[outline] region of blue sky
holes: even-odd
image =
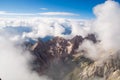
[[[92,10],[95,5],[99,4],[104,2],[106,0],[0,0],[0,11],[4,11],[14,13],[37,13],[52,12],[65,12],[78,14],[81,16],[77,16],[75,17],[86,18],[90,18],[94,17]],[[120,2],[120,0],[115,0],[119,2]]]

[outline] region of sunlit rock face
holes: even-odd
[[[120,55],[118,54],[117,53],[115,57],[111,56],[111,58],[110,58],[103,63],[104,64],[98,65],[96,61],[93,62],[89,64],[89,61],[85,61],[80,63],[81,65],[73,70],[72,73],[68,74],[66,78],[64,79],[67,80],[75,80],[73,79],[78,80],[120,80],[120,64],[119,60],[120,62],[120,57],[117,57]]]
[[[116,76],[116,79],[115,80],[120,80],[118,79],[120,76],[119,70],[120,68],[120,64],[119,60],[120,62],[120,57],[117,56],[119,55],[118,53],[116,57],[115,55],[115,57],[111,55],[112,56],[101,64],[99,66],[97,61],[96,61],[93,63],[84,67],[84,68],[80,73],[80,78],[84,80],[91,78],[94,79],[96,76],[100,78],[104,78],[104,80],[113,80],[112,78],[115,76]]]

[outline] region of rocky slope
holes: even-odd
[[[33,65],[34,68],[33,69],[37,71],[40,75],[46,75],[50,77],[54,80],[120,80],[120,55],[119,51],[116,55],[116,56],[111,55],[107,60],[102,63],[104,64],[98,65],[98,62],[90,59],[84,56],[85,51],[83,50],[81,50],[78,54],[77,50],[80,45],[81,45],[84,40],[88,40],[95,44],[99,43],[99,42],[96,38],[94,34],[89,34],[89,35],[83,38],[82,36],[75,36],[74,38],[70,39],[65,39],[61,37],[57,37],[53,38],[50,40],[46,42],[44,42],[41,40],[40,40],[34,44],[29,45],[29,49],[34,56],[35,56],[35,60],[32,65]]]

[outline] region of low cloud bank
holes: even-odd
[[[4,35],[3,34],[3,33],[7,35],[11,34],[14,33],[14,35],[12,35],[12,37],[13,38],[15,37],[16,40],[25,39],[26,37],[33,38],[33,39],[38,38],[38,37],[43,38],[47,36],[59,36],[67,38],[71,38],[75,36],[76,35],[80,35],[84,36],[88,33],[90,24],[91,21],[85,20],[75,20],[71,19],[57,18],[26,18],[28,19],[22,18],[1,18],[0,21],[1,22],[0,25],[0,34]],[[24,30],[27,29],[31,31]],[[68,33],[69,34],[64,34],[64,33]],[[20,28],[21,26],[21,30]],[[11,35],[9,36],[10,37]]]

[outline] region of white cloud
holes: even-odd
[[[114,1],[110,0],[106,1],[105,3],[98,5],[94,8],[94,12],[97,18],[96,18],[93,26],[94,26],[93,28],[96,33],[97,33],[99,37],[102,42],[102,43],[104,46],[104,47],[108,49],[109,48],[119,48],[120,46],[120,41],[119,43],[120,39],[120,38],[119,34],[120,36],[120,30],[119,32],[120,28],[120,4]]]
[[[48,10],[48,8],[40,8],[40,10]]]
[[[0,11],[0,16],[2,14],[6,14],[6,11]]]
[[[29,64],[33,59],[33,57],[28,53],[30,52],[24,51],[24,55],[23,52],[22,48],[18,47],[18,46],[16,47],[14,43],[13,43],[7,39],[3,37],[0,36],[0,43],[1,41],[0,50],[0,78],[3,80],[48,80],[48,78],[44,76],[39,76],[36,72],[32,71],[30,66]]]
[[[117,55],[118,56],[120,55],[119,50],[120,52],[120,35],[119,37],[120,33],[120,4],[112,0],[109,0],[105,1],[105,3],[100,4],[95,7],[94,7],[93,11],[94,9],[94,13],[96,16],[96,18],[95,18],[91,28],[91,32],[95,32],[97,35],[97,39],[101,40],[100,41],[100,43],[94,45],[94,44],[89,41],[84,41],[80,46],[79,50],[82,49],[83,49],[88,52],[84,53],[86,54],[88,58],[89,57],[93,59],[93,60],[97,60],[96,63],[99,64],[103,63],[107,59],[111,58],[111,56],[113,57]]]
[[[78,14],[66,12],[46,12],[44,13],[39,13],[39,15],[50,16],[80,16]]]

